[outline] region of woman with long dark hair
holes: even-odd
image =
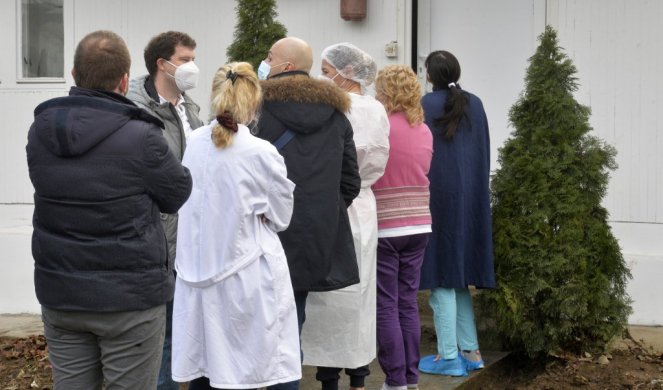
[[[433,308],[435,325],[438,341],[438,354],[421,358],[419,368],[422,372],[454,376],[464,376],[469,371],[483,368],[483,363],[478,344],[471,297],[468,287],[495,288],[492,237],[492,222],[489,198],[490,146],[487,118],[481,100],[476,96],[461,89],[459,82],[461,71],[460,64],[454,55],[446,51],[434,51],[426,58],[427,78],[433,85],[433,92],[426,94],[422,100],[425,116],[425,122],[433,131],[433,154],[429,176],[432,231],[422,266],[420,289],[432,289],[429,305]]]

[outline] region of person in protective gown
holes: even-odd
[[[350,377],[350,389],[363,389],[364,379],[370,372],[367,365],[376,357],[376,269],[377,223],[376,200],[370,186],[383,175],[389,154],[389,120],[382,104],[366,93],[366,87],[373,83],[377,72],[377,67],[373,58],[363,51],[350,43],[340,43],[328,47],[322,52],[321,79],[329,80],[348,93],[351,99],[351,107],[346,115],[352,125],[361,181],[361,191],[348,210],[361,283],[338,290],[310,293],[307,304],[307,319],[302,332],[302,348],[304,355],[304,364],[318,366],[316,377],[321,383],[324,390],[338,389],[339,372],[344,368]]]

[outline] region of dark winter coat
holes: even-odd
[[[141,310],[161,305],[172,299],[174,287],[173,263],[169,263],[165,236],[160,220],[160,212],[175,213],[189,196],[192,184],[190,174],[170,151],[161,131],[162,122],[119,94],[73,87],[69,96],[46,101],[35,109],[35,119],[28,133],[27,156],[30,178],[35,189],[32,249],[35,265],[34,275],[37,298],[42,305],[52,309],[70,311],[99,311],[103,312]]]
[[[451,142],[441,135],[442,130],[434,125],[434,119],[442,117],[449,90],[444,88],[425,95],[422,100],[426,123],[433,133],[433,155],[429,172],[430,188],[430,204],[432,220],[432,229],[421,272],[420,290],[439,287],[450,288],[464,288],[471,285],[481,288],[495,288],[492,236],[492,221],[489,197],[490,149],[488,122],[481,100],[468,92],[469,104],[466,108],[467,117],[462,120]]]
[[[297,291],[323,291],[339,289],[359,282],[358,268],[348,216],[347,208],[359,193],[361,184],[358,168],[352,128],[344,113],[350,106],[350,98],[341,90],[332,84],[310,78],[304,74],[287,74],[283,76],[270,79],[262,83],[264,98],[261,115],[257,127],[257,135],[273,143],[288,128],[297,134],[280,152],[284,157],[289,179],[295,183],[293,216],[287,230],[279,234],[288,261],[293,287]]]

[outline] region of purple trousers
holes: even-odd
[[[420,327],[417,294],[419,286],[421,268],[429,234],[425,233],[405,236],[378,239],[377,258],[377,325],[378,357],[379,363],[386,376],[386,384],[393,386],[401,386],[418,383],[419,374],[418,370],[420,338]]]

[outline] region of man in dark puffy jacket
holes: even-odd
[[[268,79],[262,83],[263,104],[256,135],[273,143],[282,155],[286,165],[289,179],[295,183],[293,215],[288,229],[279,234],[288,262],[297,309],[300,332],[305,318],[305,306],[309,291],[326,291],[339,289],[359,283],[359,274],[347,209],[359,192],[361,185],[352,128],[344,113],[350,108],[350,98],[343,90],[328,82],[311,79],[309,75],[313,60],[310,46],[300,38],[288,37],[275,42],[259,69],[259,77]],[[269,387],[271,389],[298,389],[298,381]]]
[[[98,31],[86,35],[77,46],[72,73],[76,84],[67,96],[46,101],[35,108],[35,118],[28,135],[27,154],[30,178],[35,189],[32,250],[35,263],[35,286],[37,297],[42,306],[42,316],[53,372],[55,389],[100,389],[104,379],[108,388],[135,389],[155,389],[164,334],[166,302],[173,298],[174,277],[168,258],[165,235],[160,220],[160,212],[173,213],[185,202],[191,191],[191,176],[170,151],[161,131],[162,123],[124,97],[128,89],[129,52],[122,38],[109,31]]]

